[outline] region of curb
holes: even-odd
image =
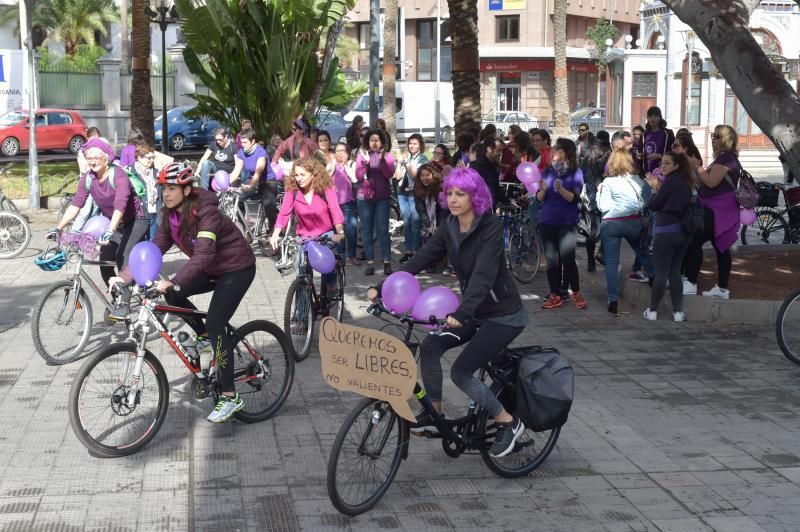
[[[774,326],[779,308],[784,301],[768,300],[736,299],[724,300],[706,297],[698,294],[697,296],[684,296],[683,303],[687,320],[726,324],[738,323]],[[649,305],[651,291],[647,284],[635,283],[628,280],[628,272],[623,268],[619,275],[620,297],[641,311]],[[770,245],[732,246],[732,252],[740,254],[755,254],[765,251],[783,251],[800,249],[797,245],[784,245]],[[663,317],[659,319],[672,318],[672,311],[668,288],[657,310]],[[713,254],[712,248],[704,250],[705,255]]]

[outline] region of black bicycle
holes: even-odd
[[[328,494],[335,508],[346,515],[358,515],[371,509],[388,490],[399,469],[402,460],[407,458],[410,439],[410,422],[397,415],[388,402],[367,398],[359,402],[344,421],[337,435],[328,461],[327,482]],[[554,448],[560,432],[560,427],[548,431],[537,433],[527,428],[517,441],[512,452],[499,459],[488,454],[496,433],[495,423],[486,412],[471,401],[464,416],[456,419],[445,419],[436,415],[422,388],[417,383],[414,392],[423,409],[437,419],[436,432],[424,431],[420,436],[441,439],[444,452],[454,459],[466,453],[479,453],[488,467],[501,477],[514,478],[529,474],[543,463]],[[489,375],[492,380],[491,387],[506,409],[513,412],[517,370],[522,350],[506,348],[499,362],[489,364],[478,373],[482,381]],[[379,300],[366,310],[377,317],[387,313],[400,323],[383,318],[388,323],[381,330],[393,327],[400,329],[404,342],[417,358],[419,343],[413,333],[414,326],[419,324],[432,325],[442,328],[443,320],[418,321],[409,316],[392,313]]]
[[[776,319],[776,336],[780,349],[787,358],[794,363],[800,365],[800,320],[800,289],[791,294],[785,299],[778,312]]]

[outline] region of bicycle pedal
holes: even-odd
[[[411,432],[411,435],[421,437],[432,439],[441,439],[442,435],[438,431],[436,432],[428,430],[424,430],[423,432]]]

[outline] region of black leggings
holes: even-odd
[[[272,230],[276,221],[279,207],[277,204],[277,197],[279,185],[276,180],[268,180],[261,183],[256,191],[252,189],[248,191],[239,193],[241,200],[252,199],[256,199],[260,198],[265,211],[266,217],[269,223],[269,230]],[[240,206],[243,210],[244,205]]]
[[[674,312],[683,310],[682,303],[683,285],[680,273],[680,267],[687,249],[690,243],[691,238],[679,229],[675,232],[654,234],[653,243],[653,260],[655,271],[655,276],[652,286],[651,293],[650,310],[657,311],[660,302],[666,290],[667,281],[669,281],[669,286],[673,313]]]
[[[99,259],[101,261],[114,261],[120,271],[127,265],[130,252],[133,247],[138,243],[146,239],[149,233],[150,221],[146,219],[136,219],[123,223],[114,234],[110,242],[101,248]],[[114,266],[100,266],[100,273],[107,287],[110,278],[117,275]]]
[[[439,334],[428,334],[420,346],[420,363],[423,385],[429,398],[433,401],[441,401],[442,393],[443,375],[441,365],[441,357],[449,349],[469,342],[456,359],[451,369],[451,379],[457,387],[494,417],[502,411],[503,407],[487,385],[479,380],[474,373],[488,363],[499,359],[500,352],[523,331],[525,327],[512,327],[487,321],[478,328],[472,320],[460,328],[446,329]]]
[[[185,308],[196,309],[196,307],[187,297],[212,291],[214,292],[209,305],[206,322],[190,320],[185,320],[197,335],[203,335],[207,332],[215,355],[219,381],[223,392],[235,392],[233,377],[233,358],[229,356],[233,348],[231,339],[225,332],[226,324],[230,321],[252,282],[256,271],[257,266],[253,265],[245,269],[226,273],[214,279],[203,273],[185,285],[181,285],[179,291],[168,291],[165,295],[168,304]]]
[[[716,253],[718,273],[718,278],[717,285],[724,290],[728,288],[732,266],[732,257],[730,249],[720,253],[714,242],[714,215],[712,209],[704,208],[704,224],[702,233],[694,238],[689,247],[687,254],[687,265],[686,269],[687,279],[690,283],[696,284],[703,261],[703,245],[710,240]]]
[[[540,223],[539,228],[544,246],[544,250],[547,261],[547,277],[551,294],[560,294],[562,290],[562,266],[563,270],[564,286],[571,288],[575,293],[580,291],[578,268],[575,257],[577,242],[577,225],[553,225]]]

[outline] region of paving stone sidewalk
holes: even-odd
[[[294,389],[278,416],[261,424],[213,426],[204,420],[212,404],[192,398],[186,374],[172,354],[152,343],[167,368],[171,389],[168,419],[148,448],[133,457],[103,460],[90,457],[72,433],[67,414],[67,394],[81,362],[59,367],[47,366],[32,347],[29,318],[38,296],[46,286],[65,277],[64,272],[46,274],[31,266],[47,220],[37,222],[33,244],[23,257],[0,263],[0,395],[0,530],[130,530],[406,530],[511,531],[536,530],[771,531],[800,529],[800,399],[797,392],[800,370],[779,353],[772,330],[664,321],[645,322],[636,308],[621,317],[610,317],[605,310],[605,284],[602,270],[589,275],[581,258],[581,279],[590,307],[580,312],[569,304],[557,310],[541,311],[539,297],[546,291],[544,273],[522,289],[533,321],[516,343],[553,345],[568,356],[576,370],[576,402],[556,448],[543,467],[527,478],[509,480],[495,476],[475,454],[448,459],[437,440],[412,439],[410,454],[384,499],[370,512],[355,519],[338,514],[329,501],[326,486],[327,458],[338,428],[357,398],[324,385],[316,352],[297,366]],[[278,276],[271,259],[259,258],[257,278],[233,323],[259,318],[282,322],[284,295],[290,279]],[[346,320],[365,326],[377,325],[358,307],[370,279],[349,267]],[[457,413],[465,404],[464,396],[446,379],[445,410]],[[106,330],[97,343],[113,340]],[[430,282],[441,283],[443,278],[429,275]],[[445,357],[445,375],[453,359]]]

